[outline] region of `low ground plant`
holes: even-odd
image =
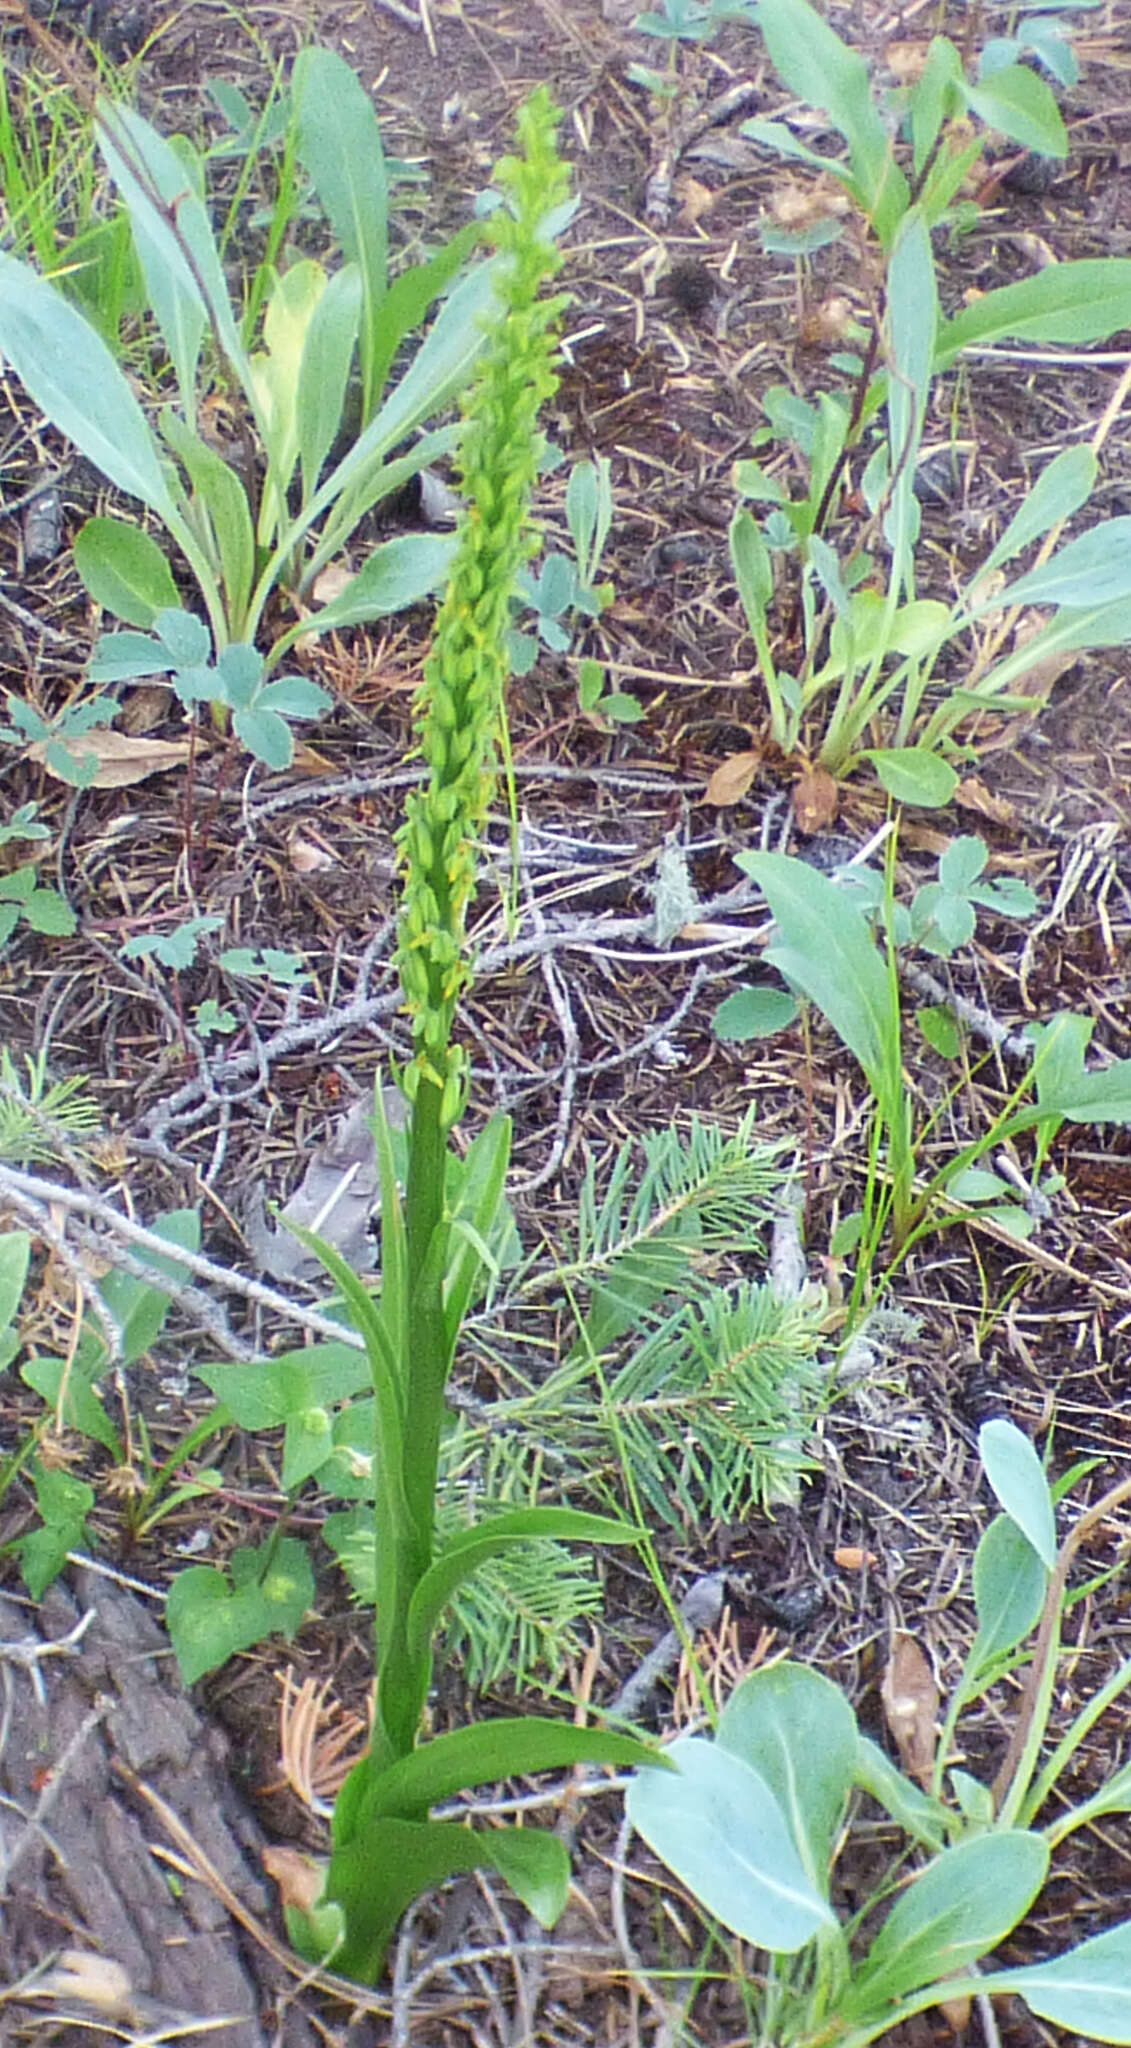
[[[762,1034],[765,993],[779,998],[765,1020],[774,1031],[794,1018],[798,996],[815,1005],[859,1064],[873,1098],[873,1133],[864,1206],[837,1243],[838,1252],[858,1251],[858,1285],[870,1279],[881,1241],[890,1226],[892,1251],[901,1259],[926,1232],[940,1227],[940,1203],[949,1198],[977,1205],[991,1204],[994,1218],[1022,1236],[1031,1225],[1024,1206],[997,1177],[975,1171],[984,1155],[1028,1132],[1036,1133],[1035,1174],[1043,1167],[1062,1123],[1131,1124],[1131,1060],[1087,1070],[1084,1061],[1093,1021],[1064,1012],[1033,1035],[1034,1059],[988,1128],[920,1182],[917,1161],[924,1141],[939,1121],[937,1113],[916,1129],[914,1097],[907,1085],[897,948],[933,937],[935,950],[945,949],[966,930],[979,895],[975,859],[961,849],[940,884],[929,884],[897,922],[891,881],[894,844],[892,840],[878,942],[868,917],[876,892],[841,885],[794,856],[742,851],[735,860],[763,891],[777,926],[764,958],[785,980],[787,991],[739,991],[716,1014],[716,1030],[730,1039]],[[1029,914],[1030,904],[1010,890],[1000,897],[983,887],[997,913]]]
[[[985,1424],[979,1440],[985,1474],[1004,1512],[987,1526],[972,1563],[977,1635],[950,1699],[940,1736],[934,1727],[938,1696],[928,1659],[911,1638],[897,1639],[885,1687],[887,1712],[904,1769],[863,1733],[841,1687],[788,1659],[754,1673],[729,1698],[711,1736],[682,1735],[665,1752],[676,1773],[638,1772],[626,1796],[630,1822],[709,1915],[761,1954],[742,1968],[759,2048],[865,2048],[920,2012],[939,2006],[958,2016],[964,1999],[1019,1997],[1037,2017],[1091,2041],[1131,2043],[1131,1919],[1035,1965],[995,1969],[992,1955],[1039,1898],[1061,1842],[1102,1816],[1131,1811],[1131,1770],[1125,1765],[1082,1799],[1067,1794],[1067,1771],[1088,1733],[1131,1683],[1128,1659],[1085,1704],[1051,1754],[1045,1748],[1065,1611],[1082,1593],[1069,1591],[1069,1570],[1088,1538],[1131,1490],[1126,1478],[1080,1514],[1057,1550],[1055,1507],[1093,1464],[1071,1471],[1054,1492],[1028,1439],[1009,1422]],[[1011,1740],[992,1784],[964,1769],[954,1741],[961,1712],[1023,1670],[1024,1684],[1013,1688]],[[862,1794],[880,1807],[906,1838],[853,1912],[837,1897],[838,1864],[858,1889],[851,1848],[868,1815]]]
[[[1124,259],[1068,262],[982,295],[952,318],[942,312],[933,243],[993,131],[1041,155],[1064,158],[1067,136],[1052,90],[1015,50],[992,45],[969,80],[961,53],[944,35],[932,38],[914,84],[889,90],[870,77],[867,64],[805,0],[757,0],[751,9],[783,86],[824,118],[846,147],[846,156],[819,155],[783,121],[745,122],[745,135],[815,175],[812,194],[827,194],[825,240],[854,237],[870,306],[860,353],[832,357],[848,388],[830,388],[811,402],[781,386],[763,396],[769,425],[754,439],[759,458],[736,465],[741,505],[729,531],[733,566],[769,705],[772,737],[787,755],[802,752],[838,777],[867,757],[889,792],[903,801],[944,804],[958,780],[947,758],[985,712],[1026,703],[1011,692],[1045,658],[1088,647],[1122,645],[1131,635],[1131,522],[1099,521],[1057,549],[1061,528],[1085,509],[1097,478],[1102,428],[1092,445],[1068,448],[1048,461],[994,548],[949,601],[922,597],[916,468],[934,384],[968,347],[1005,339],[1077,345],[1108,336],[1131,321],[1131,264]],[[844,514],[850,484],[867,504],[867,525],[849,530]],[[1047,608],[1033,632],[1004,645],[1033,607]],[[1040,542],[1028,569],[1006,581],[1004,571]]]

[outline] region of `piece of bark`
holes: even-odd
[[[271,1899],[257,1868],[263,1838],[228,1778],[226,1738],[200,1716],[180,1683],[165,1633],[135,1596],[100,1576],[76,1569],[73,1594],[61,1582],[49,1590],[37,1610],[0,1594],[0,1643],[21,1645],[21,1657],[2,1659],[9,1728],[0,1764],[0,1980],[10,1985],[63,1949],[90,1949],[124,1972],[136,2015],[151,2027],[159,2016],[232,2021],[207,2035],[220,2048],[313,2048],[315,2036],[300,2008],[283,1997],[294,1986],[275,1961],[237,1925],[206,1884],[177,1875],[154,1852],[162,1834],[152,1812],[134,1802],[114,1767],[124,1765],[171,1806],[218,1873],[250,1913],[270,1924]],[[60,1641],[91,1607],[96,1617],[73,1652],[40,1659],[41,1699],[26,1663],[27,1643]],[[56,2022],[73,2002],[61,1996],[51,2017]]]

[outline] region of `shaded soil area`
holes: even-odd
[[[810,1275],[838,1297],[846,1270],[827,1250],[867,1176],[868,1101],[860,1072],[818,1018],[760,1047],[721,1045],[711,1014],[759,960],[763,907],[735,900],[734,852],[767,841],[842,860],[883,825],[887,800],[861,771],[808,835],[791,795],[809,760],[775,753],[727,551],[735,461],[749,453],[766,388],[848,389],[832,362],[848,317],[868,318],[879,280],[852,233],[798,265],[763,253],[758,224],[780,201],[783,167],[737,132],[746,115],[782,111],[758,35],[736,22],[677,54],[669,99],[631,82],[630,65],[666,63],[619,0],[414,0],[288,11],[189,4],[167,19],[141,1],[77,15],[118,64],[137,62],[138,104],[166,129],[216,131],[204,81],[219,74],[256,100],[311,33],[342,50],[373,92],[388,152],[424,178],[397,188],[395,260],[468,219],[530,88],[551,84],[581,204],[566,238],[563,369],[547,426],[568,459],[538,493],[546,544],[569,548],[563,493],[570,460],[608,456],[617,511],[604,564],[616,598],[562,658],[546,652],[510,692],[510,732],[526,859],[516,923],[504,885],[511,824],[499,799],[472,934],[481,964],[467,1020],[475,1122],[500,1105],[515,1115],[516,1214],[531,1242],[563,1240],[583,1174],[623,1138],[708,1114],[732,1128],[755,1099],[762,1140],[788,1140],[799,1164]],[[264,1535],[284,1507],[277,1438],[230,1435],[220,1448],[221,1494],[129,1542],[105,1457],[68,1438],[58,1455],[95,1484],[98,1554],[126,1583],[72,1568],[34,1613],[5,1563],[0,1839],[9,1864],[0,1958],[10,1984],[76,1946],[103,1954],[129,1979],[96,2023],[71,1984],[0,2007],[0,2039],[124,2037],[224,2016],[219,2041],[469,2043],[747,2041],[750,2021],[731,1959],[712,1954],[710,1982],[681,1983],[703,1951],[694,1915],[620,1828],[617,1798],[585,1798],[560,1817],[574,1846],[575,1896],[549,1941],[508,1900],[470,1883],[422,1906],[404,1933],[390,1991],[352,2005],[344,1988],[295,1977],[258,1857],[265,1840],[324,1848],[324,1822],[279,1781],[279,1680],[288,1665],[364,1728],[369,1630],[324,1553],[318,1610],[288,1649],[270,1640],[185,1696],[154,1615],[205,1521],[211,1562]],[[76,794],[12,748],[0,764],[0,823],[34,800],[52,831],[41,872],[78,913],[73,938],[17,937],[0,961],[4,1044],[91,1080],[109,1134],[97,1159],[99,1199],[139,1217],[199,1206],[205,1253],[236,1278],[262,1278],[246,1194],[285,1199],[340,1116],[409,1046],[390,963],[396,832],[412,779],[410,708],[431,626],[423,610],[341,635],[302,660],[336,699],[286,776],[231,774],[205,746],[193,770]],[[722,1606],[701,1644],[724,1684],[783,1645],[846,1685],[869,1732],[881,1734],[880,1680],[894,1630],[910,1630],[952,1679],[974,1634],[967,1565],[990,1508],[974,1448],[980,1421],[1004,1413],[1052,1450],[1055,1470],[1093,1458],[1092,1499],[1125,1470],[1131,1433],[1131,1132],[1075,1127],[1056,1144],[1066,1187],[1032,1242],[962,1225],[925,1242],[892,1285],[917,1330],[886,1359],[883,1388],[848,1395],[821,1420],[813,1472],[796,1506],[662,1536],[673,1596],[717,1573]],[[1051,678],[1044,706],[983,720],[954,806],[904,820],[896,881],[905,897],[960,831],[983,835],[994,874],[1027,880],[1042,899],[1036,928],[990,919],[941,975],[944,992],[1012,1030],[1070,1008],[1095,1019],[1094,1052],[1131,1056],[1131,736],[1125,656],[1097,653]],[[1050,454],[1093,436],[1129,358],[1124,335],[1097,353],[1000,351],[937,380],[923,491],[923,593],[948,597],[987,551]],[[1131,254],[1131,18],[1108,0],[1076,36],[1082,79],[1064,98],[1071,154],[1049,180],[1003,145],[939,258],[945,308],[1068,257]],[[79,692],[98,626],[69,556],[75,530],[106,494],[6,374],[0,393],[0,513],[47,489],[59,500],[59,542],[35,560],[23,514],[0,516],[0,686],[52,714]],[[192,1369],[231,1334],[250,1352],[298,1342],[263,1301],[208,1279],[208,1336],[181,1303],[154,1358],[117,1378],[114,1411],[167,1451],[203,1411]],[[310,983],[245,1002],[230,1040],[192,1044],[185,1014],[231,993],[209,952],[177,978],[120,957],[132,934],[170,930],[190,915],[223,920],[222,943],[301,950]],[[1043,1958],[1124,1915],[1131,1890],[1126,1831],[1116,1818],[1078,1837],[1005,1959]],[[609,1565],[597,1653],[559,1676],[561,1710],[607,1704],[667,1626],[649,1581],[622,1561]],[[1127,1592],[1115,1576],[1074,1607],[1053,1736],[1131,1652]],[[908,1084],[921,1111],[940,1110],[925,1166],[985,1126],[1017,1078],[991,1059],[944,1109],[945,1066],[918,1039]],[[920,11],[852,3],[826,12],[882,70],[923,28]],[[65,1349],[76,1301],[65,1263],[40,1262],[25,1341]],[[689,929],[656,937],[656,868],[674,842],[700,906]],[[644,709],[623,729],[578,708],[578,659],[589,653]],[[993,1773],[1008,1740],[1017,1693],[999,1687],[969,1730],[967,1767]],[[1131,436],[1114,421],[1089,517],[1131,511]],[[1127,1725],[1119,1710],[1092,1731],[1070,1790],[1082,1794],[1119,1762]],[[130,690],[121,722],[137,736],[183,736],[169,691]],[[0,1376],[0,1431],[10,1451],[43,1415],[14,1368]],[[845,1905],[864,1894],[886,1852],[878,1826],[845,1859]],[[1077,1574],[1081,1586],[1127,1556],[1126,1517],[1101,1530]],[[997,2015],[1009,2048],[1070,2038],[1016,2010]],[[735,802],[706,800],[720,762],[747,753],[753,772]],[[0,1502],[0,1543],[12,1543],[35,1517],[20,1479]],[[0,56],[13,74],[34,58],[26,30],[4,22]],[[97,1617],[67,1657],[35,1657],[30,1644],[64,1638],[91,1608]],[[308,1487],[290,1524],[316,1539],[327,1503]],[[449,1668],[436,1711],[458,1721],[466,1689]],[[941,2017],[905,2029],[909,2044],[954,2038]],[[668,1688],[649,1709],[666,1732],[675,1712]]]

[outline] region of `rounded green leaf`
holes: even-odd
[[[1013,1424],[1001,1418],[984,1424],[979,1433],[979,1450],[987,1480],[1007,1515],[1015,1522],[1049,1571],[1055,1567],[1057,1548],[1054,1513],[1047,1478],[1030,1440]]]
[[[984,1532],[975,1553],[973,1577],[978,1629],[967,1667],[971,1679],[1023,1640],[1037,1626],[1047,1590],[1047,1571],[1031,1544],[1008,1515],[997,1516]]]
[[[853,1709],[838,1686],[807,1666],[786,1662],[754,1674],[737,1688],[724,1709],[717,1730],[717,1743],[755,1768],[765,1780],[787,1820],[794,1843],[814,1888],[826,1896],[832,1846],[857,1769],[858,1733]]]
[[[762,1774],[725,1748],[699,1737],[683,1737],[664,1753],[679,1768],[677,1777],[651,1769],[638,1774],[629,1787],[625,1803],[631,1823],[706,1910],[741,1937],[762,1948],[781,1953],[795,1953],[834,1917],[804,1871],[783,1814]]]
[[[770,986],[737,989],[721,1003],[714,1014],[713,1027],[716,1037],[723,1043],[738,1043],[771,1036],[795,1022],[799,1014],[798,1005],[788,991]]]
[[[166,558],[157,543],[141,529],[116,518],[96,517],[87,520],[76,537],[73,554],[76,568],[91,598],[130,626],[151,629],[159,612],[179,606],[179,595]]]
[[[896,801],[924,808],[939,808],[950,801],[960,780],[955,770],[938,755],[924,748],[868,750],[863,757],[872,761],[880,784]]]

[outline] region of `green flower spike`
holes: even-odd
[[[463,1049],[449,1044],[455,1007],[472,973],[464,955],[466,912],[475,885],[479,842],[492,790],[508,669],[505,637],[509,603],[520,568],[538,546],[529,518],[530,497],[545,442],[536,425],[540,408],[556,388],[554,328],[565,298],[539,299],[542,284],[560,268],[561,255],[541,230],[568,196],[568,175],[556,149],[557,113],[545,88],[538,89],[517,116],[521,155],[503,158],[495,173],[506,199],[491,221],[494,240],[504,259],[489,339],[468,397],[459,466],[468,509],[415,710],[429,782],[409,803],[398,845],[404,880],[397,963],[407,1007],[413,1017],[415,1059],[406,1078],[410,1095],[425,1077],[441,1091],[440,1123],[448,1131],[462,1110],[466,1061]]]

